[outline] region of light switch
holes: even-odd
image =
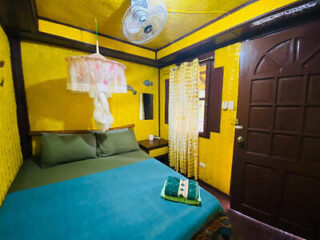
[[[199,162],[200,167],[201,167],[205,168],[206,166],[206,164],[202,162]]]
[[[234,108],[234,102],[233,101],[229,101],[228,104],[228,110],[233,110]]]
[[[223,110],[227,110],[228,108],[228,102],[227,101],[223,101],[222,104],[222,108]]]

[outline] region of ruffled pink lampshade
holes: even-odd
[[[105,93],[108,97],[111,97],[112,93],[127,93],[127,86],[125,74],[125,68],[126,68],[123,64],[107,59],[99,53],[95,53],[87,56],[71,56],[66,58],[67,62],[69,62],[69,77],[67,83],[67,89],[78,92],[84,92],[101,91]]]

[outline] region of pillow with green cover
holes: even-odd
[[[125,131],[113,131],[102,133],[94,133],[96,134],[97,142],[97,155],[100,157],[105,157],[117,154],[128,152],[135,151],[140,149],[138,144],[133,130],[129,129]]]
[[[75,161],[97,157],[96,152],[96,139],[94,133],[89,133],[87,134],[43,134],[40,141],[41,147],[41,157],[40,161],[41,163],[41,167],[48,167],[56,165],[62,163],[74,162]]]

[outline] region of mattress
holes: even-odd
[[[131,161],[122,156],[110,158],[92,159],[72,164],[79,165],[78,169],[67,164],[56,167],[41,170],[29,163],[25,163],[18,177],[0,209],[0,238],[12,240],[21,239],[27,240],[86,239],[189,239],[205,224],[216,217],[222,211],[222,207],[216,198],[201,188],[202,206],[198,207],[168,201],[161,198],[160,194],[164,181],[169,175],[184,178],[183,176],[156,160],[152,159],[143,160],[144,156],[137,152],[128,154],[136,160]],[[35,177],[27,183],[21,183],[22,179],[28,179],[27,169],[33,169],[33,173],[44,171],[46,184],[36,182],[40,177]],[[70,179],[69,170],[74,178]],[[89,166],[94,162],[95,167]],[[55,176],[59,171],[60,177]]]
[[[34,187],[50,184],[75,178],[87,175],[98,172],[100,172],[127,165],[136,163],[150,158],[150,156],[141,150],[129,152],[111,156],[107,157],[103,157],[84,160],[74,162],[66,164],[63,164],[48,168],[40,168],[35,159],[30,158],[30,159],[25,160],[16,177],[9,190],[9,193]]]

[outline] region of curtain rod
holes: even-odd
[[[215,58],[212,56],[209,57],[201,60],[199,60],[199,63],[209,60],[213,60]],[[174,71],[177,69],[174,68],[169,69]],[[189,63],[193,63],[191,62],[186,62]],[[180,65],[176,65],[177,67]]]
[[[199,63],[209,60],[213,60],[215,58],[212,56],[209,57],[198,61],[201,62]]]

